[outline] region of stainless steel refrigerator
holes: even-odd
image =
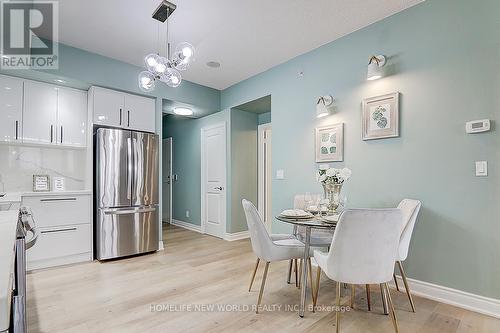
[[[95,257],[99,260],[110,259],[154,251],[158,250],[159,244],[158,196],[159,172],[159,142],[158,135],[119,129],[98,128],[95,133],[94,150],[95,176],[95,205],[96,209],[95,228]]]

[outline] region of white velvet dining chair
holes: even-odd
[[[256,308],[256,313],[258,313],[259,308],[262,298],[270,262],[294,259],[303,258],[304,254],[304,244],[295,238],[282,235],[282,238],[275,235],[274,239],[269,235],[261,218],[256,208],[250,201],[243,199],[242,203],[246,218],[253,252],[257,257],[256,264],[251,278],[249,290],[250,291],[257,271],[260,260],[266,261]],[[315,248],[311,248],[311,256],[314,249]],[[311,273],[309,276],[312,281]]]
[[[403,224],[402,209],[349,209],[342,214],[337,225],[330,248],[328,253],[314,251],[314,258],[321,269],[328,277],[336,282],[337,311],[336,316],[336,331],[340,332],[340,283],[356,285],[380,284],[390,309],[390,313],[395,332],[399,332],[396,315],[387,283],[392,280],[394,272],[394,263],[397,258],[397,252]]]
[[[402,210],[403,220],[405,224],[400,238],[396,262],[400,271],[407,295],[413,312],[416,311],[413,299],[412,298],[406,275],[403,267],[402,262],[406,260],[409,251],[409,247],[412,235],[422,203],[418,200],[410,199],[404,199],[399,203],[398,208]],[[394,279],[397,290],[399,291],[398,283],[395,274]]]

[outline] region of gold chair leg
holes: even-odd
[[[368,311],[371,311],[371,300],[370,289],[370,285],[368,284],[366,284],[366,289],[367,303]]]
[[[257,315],[259,310],[259,309],[262,298],[263,292],[265,285],[266,280],[269,266],[270,262],[266,262],[266,263],[262,279],[259,295],[256,310]]]
[[[251,287],[252,287],[255,276],[259,265],[260,259],[261,258],[257,258],[256,264],[252,275],[248,291],[250,292],[251,291]]]
[[[353,283],[351,286],[351,303],[350,305],[351,309],[354,309],[355,297],[355,286]]]
[[[380,284],[381,297],[384,313],[386,315],[388,315],[387,304],[387,302],[384,289],[383,284]]]
[[[387,283],[384,284],[385,288],[387,297],[387,299],[391,314],[391,318],[393,323],[394,329],[396,333],[399,333],[399,329],[396,314],[394,308],[394,307],[390,293],[390,291]]]
[[[291,278],[293,262],[293,259],[289,260],[289,265],[287,279],[287,284],[290,284],[291,282]]]
[[[298,274],[297,259],[294,259],[294,263],[295,277],[295,283],[297,288],[299,287]]]
[[[397,279],[395,273],[393,275],[394,283],[395,281],[396,290],[399,291],[400,291]]]
[[[320,281],[321,275],[321,269],[318,265],[316,278],[315,295],[313,301],[313,310],[316,306],[319,294]]]
[[[405,272],[402,265],[401,261],[397,261],[402,277],[406,292],[411,306],[413,312],[416,312],[414,303],[412,297],[407,280]]]
[[[336,282],[336,294],[337,300],[336,319],[336,332],[339,333],[340,331],[340,313],[341,301],[340,288],[341,290],[340,282]]]

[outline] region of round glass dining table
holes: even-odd
[[[302,274],[299,313],[300,318],[304,316],[306,297],[308,266],[306,263],[309,258],[309,254],[311,242],[311,230],[314,229],[335,229],[338,220],[341,214],[336,214],[327,218],[332,219],[327,222],[324,216],[314,216],[310,218],[296,218],[279,215],[275,217],[279,221],[294,225],[294,235],[297,236],[297,227],[302,227],[305,231],[304,236],[301,240],[305,245],[301,276]]]

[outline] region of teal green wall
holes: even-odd
[[[268,94],[272,94],[273,142],[273,169],[285,169],[285,179],[272,182],[273,215],[291,206],[294,193],[321,191],[314,175],[317,165],[314,161],[314,128],[326,124],[344,122],[345,151],[343,163],[330,163],[334,166],[347,166],[353,170],[353,176],[344,188],[349,207],[393,207],[404,197],[421,199],[423,204],[419,222],[416,226],[406,267],[411,278],[500,299],[500,162],[499,137],[495,124],[491,132],[467,136],[464,129],[465,121],[490,117],[497,125],[500,120],[500,2],[496,0],[429,0],[344,37],[224,90],[221,96],[221,108],[228,108]],[[401,92],[400,111],[400,138],[361,141],[361,99],[395,91]],[[367,60],[372,53],[388,55],[387,77],[376,81],[366,81]],[[323,120],[315,119],[315,103],[317,96],[331,94],[336,97],[337,112]],[[489,177],[474,177],[474,163],[478,160],[488,160]],[[274,232],[290,230],[287,226],[275,221],[273,227]]]
[[[268,112],[264,113],[258,114],[258,123],[259,125],[264,124],[270,123],[271,121],[271,112]]]
[[[201,128],[225,122],[227,131],[229,134],[229,118],[230,110],[226,110],[201,118],[196,119],[174,116],[163,116],[163,138],[173,137],[173,174],[178,174],[178,180],[173,182],[173,190],[172,201],[173,208],[172,215],[173,219],[191,223],[195,225],[200,225],[201,217]],[[227,207],[230,208],[231,188],[230,180],[227,180],[227,189],[226,193]],[[231,156],[230,145],[230,139],[227,145],[227,155],[229,161]],[[190,210],[190,217],[185,217],[186,210]],[[231,169],[230,162],[227,165],[229,175]],[[226,214],[228,221],[230,216],[230,209]]]
[[[235,109],[231,109],[230,121],[231,153],[231,218],[228,226],[228,232],[232,233],[248,230],[244,213],[241,202],[243,198],[251,201],[257,203],[257,135],[258,115],[255,113],[247,112]]]

